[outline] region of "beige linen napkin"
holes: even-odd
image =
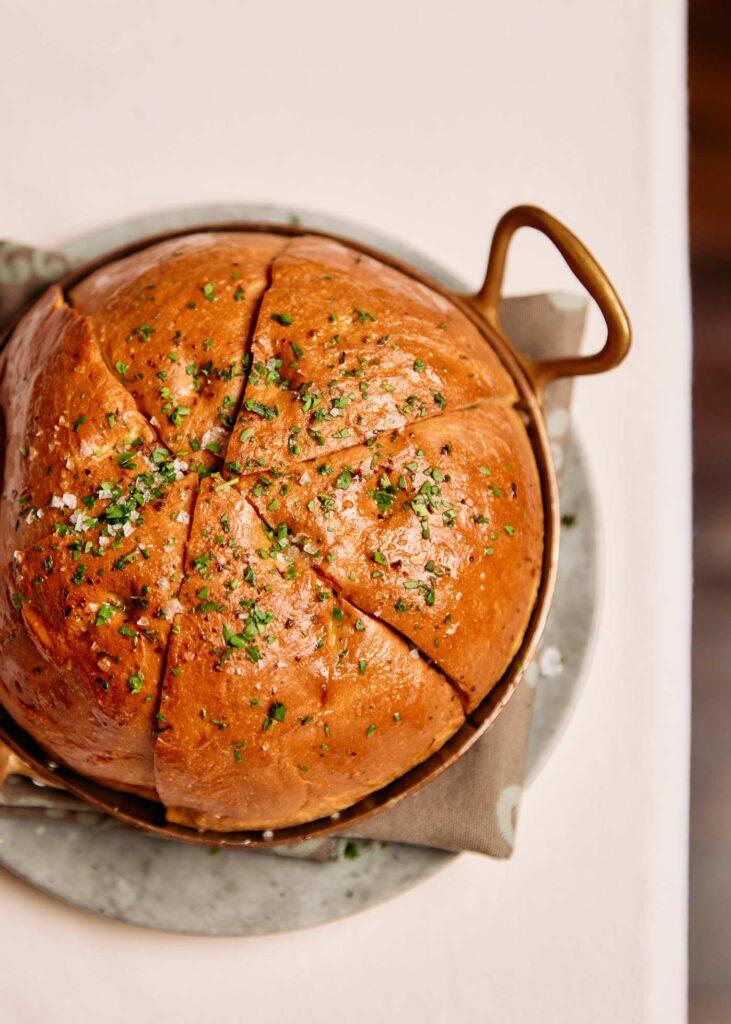
[[[429,846],[449,850],[470,850],[501,858],[509,857],[513,849],[537,675],[535,664],[530,665],[509,703],[486,733],[459,761],[423,789],[350,831],[348,836]],[[500,314],[506,334],[519,350],[536,359],[571,356],[578,352],[585,326],[586,302],[573,294],[556,293],[504,299]],[[0,241],[0,326],[28,297],[67,269],[63,257]],[[23,780],[19,789],[14,778],[4,784],[0,770],[0,814],[44,810],[65,820],[75,809],[82,811],[86,805],[48,790],[35,790]],[[546,397],[546,413],[559,468],[563,460],[563,446],[568,438],[570,381],[553,384]],[[291,855],[323,859],[338,852],[342,843],[327,839],[288,849]],[[88,814],[90,825],[105,816]],[[287,854],[287,849],[277,848],[279,855]]]

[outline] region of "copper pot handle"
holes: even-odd
[[[528,204],[512,208],[504,214],[496,226],[491,245],[485,279],[481,290],[469,299],[492,327],[504,336],[499,319],[499,308],[507,254],[513,234],[522,227],[531,227],[543,233],[553,242],[576,277],[586,289],[601,310],[608,330],[605,345],[595,354],[553,360],[537,361],[520,356],[537,392],[558,378],[603,372],[617,366],[627,355],[631,342],[631,325],[625,309],[608,277],[591,253],[567,227],[543,209]]]

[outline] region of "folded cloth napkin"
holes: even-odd
[[[531,723],[537,672],[534,662],[528,669],[509,702],[490,728],[459,761],[425,787],[347,833],[351,837],[408,843],[450,850],[469,850],[504,859],[512,853]],[[554,293],[504,299],[499,314],[506,334],[520,351],[535,359],[572,356],[579,351],[585,324],[586,302],[574,294]],[[0,241],[0,324],[12,315],[27,298],[68,269],[64,257]],[[545,398],[545,409],[557,467],[561,466],[568,435],[571,382],[559,381],[550,388]],[[50,814],[60,812],[57,795],[41,796],[38,791],[24,804],[17,789],[11,792],[0,771],[0,812],[17,813],[21,807],[46,808]],[[339,849],[341,841],[326,839],[289,848],[277,848],[277,853],[323,860]],[[33,793],[32,788],[24,784],[22,792]],[[89,824],[104,816],[89,816]]]
[[[24,302],[43,287],[62,276],[70,267],[65,257],[61,254],[7,241],[0,240],[0,326],[18,310]]]

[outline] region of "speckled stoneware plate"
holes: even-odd
[[[305,843],[299,857],[232,850],[214,851],[155,838],[112,821],[90,828],[89,823],[103,820],[94,811],[81,812],[79,823],[32,820],[20,817],[0,818],[0,864],[38,888],[79,907],[136,925],[169,931],[203,935],[255,935],[281,932],[339,919],[400,894],[449,863],[458,854],[392,843],[335,840],[332,857],[320,863],[305,859],[309,851]],[[537,659],[537,691],[525,781],[534,778],[565,726],[577,697],[591,647],[596,604],[598,563],[596,517],[586,463],[575,436],[567,443],[560,506],[572,525],[562,529],[558,580],[551,610]],[[461,282],[431,260],[389,238],[341,219],[278,207],[230,204],[176,209],[120,223],[69,242],[62,250],[74,264],[84,262],[145,235],[195,224],[243,220],[285,223],[299,220],[305,225],[357,239],[416,266],[452,289],[467,290]]]

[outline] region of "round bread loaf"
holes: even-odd
[[[215,231],[174,238],[99,269],[65,295],[51,287],[19,323],[0,358],[0,395],[5,439],[0,530],[0,701],[53,757],[95,781],[162,801],[170,819],[199,828],[227,830],[289,826],[334,813],[397,778],[441,747],[504,674],[526,631],[542,571],[543,517],[539,476],[509,374],[473,324],[444,297],[379,261],[322,237]]]

